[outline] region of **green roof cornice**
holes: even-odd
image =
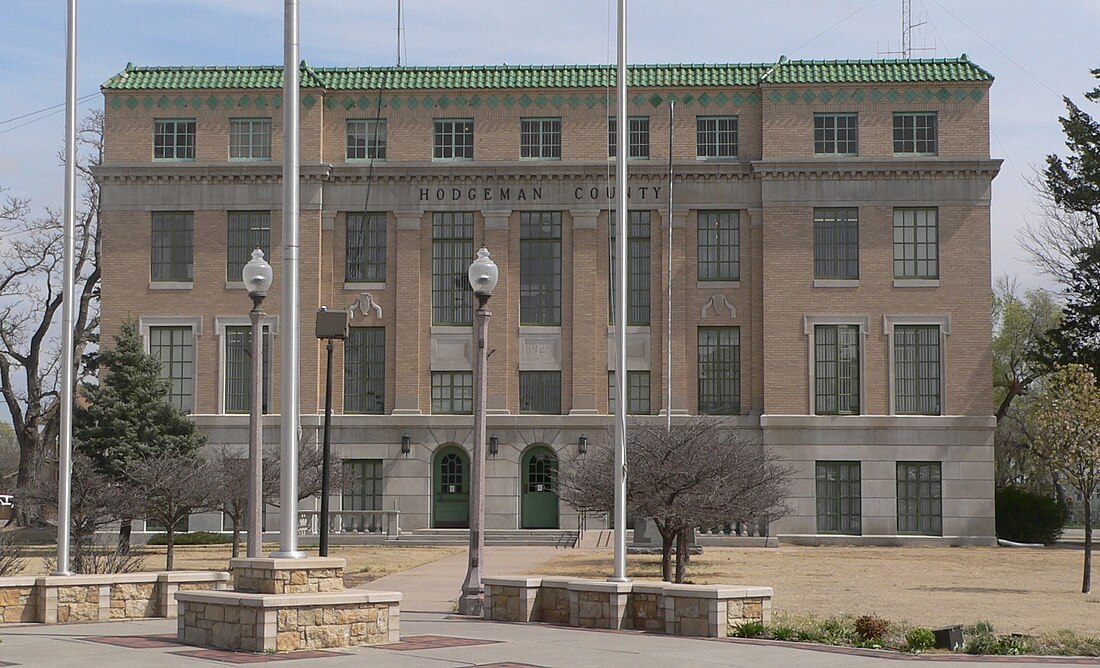
[[[718,87],[798,84],[933,83],[992,81],[992,75],[969,60],[965,55],[958,58],[893,60],[781,60],[775,63],[731,64],[676,64],[634,65],[629,68],[630,86],[645,88],[680,87]],[[519,89],[602,88],[615,85],[615,68],[605,65],[557,65],[428,67],[314,68],[303,62],[300,68],[302,87],[336,90]],[[102,85],[103,90],[281,89],[282,83],[282,66],[150,67],[128,66]]]

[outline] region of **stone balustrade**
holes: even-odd
[[[172,618],[176,616],[176,593],[185,590],[220,590],[228,587],[229,574],[224,572],[194,572],[179,571],[173,572],[0,578],[0,623],[35,622],[46,624],[134,619],[155,617]]]
[[[769,623],[773,590],[769,587],[722,585],[689,585],[638,581],[623,583],[562,578],[511,576],[482,578],[485,588],[485,615],[487,619],[518,622],[540,622],[577,627],[615,629],[625,628],[679,636],[728,637],[737,625],[751,621]]]

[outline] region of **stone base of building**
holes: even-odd
[[[585,628],[630,629],[681,636],[706,637],[729,637],[739,624],[746,622],[769,623],[773,590],[769,587],[720,585],[688,585],[657,582],[619,582],[517,576],[482,578],[485,589],[485,619],[518,622],[539,622]]]
[[[321,649],[398,642],[401,593],[343,589],[342,572],[346,563],[344,559],[311,557],[299,559],[250,558],[231,560],[236,588],[231,591],[179,593],[176,597],[179,606],[177,639],[187,644],[250,652],[286,652],[305,649]]]

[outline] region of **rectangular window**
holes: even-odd
[[[858,116],[854,113],[814,113],[814,151],[816,155],[830,155],[853,156],[858,155],[857,126]]]
[[[161,378],[169,382],[169,398],[172,404],[187,413],[194,412],[194,350],[193,331],[191,327],[149,327],[149,352],[161,362]]]
[[[242,281],[242,269],[250,261],[252,252],[256,248],[262,249],[266,261],[271,262],[270,245],[270,213],[265,211],[254,212],[228,212],[227,260],[227,281]]]
[[[697,368],[698,380],[698,412],[703,415],[734,415],[740,413],[740,348],[739,327],[699,327],[698,332],[698,364]]]
[[[472,119],[435,119],[434,124],[434,143],[433,158],[437,160],[473,160],[474,123]]]
[[[154,121],[153,156],[155,160],[195,160],[196,132],[196,121],[192,119],[163,119]]]
[[[940,415],[942,410],[941,390],[941,339],[939,325],[899,325],[894,327],[895,396],[895,413],[901,414]]]
[[[861,535],[861,493],[860,462],[818,461],[816,465],[816,485],[817,531],[821,533],[833,533],[855,535]]]
[[[736,158],[738,154],[738,116],[725,116],[723,117],[697,117],[697,158]]]
[[[897,462],[897,529],[899,534],[942,535],[942,511],[941,462]]]
[[[251,372],[252,330],[251,326],[230,326],[225,328],[224,357],[224,413],[249,413],[251,396]],[[263,414],[269,413],[269,405],[271,390],[271,334],[268,326],[263,327],[263,344],[262,377],[263,393],[261,409]]]
[[[697,214],[698,238],[698,280],[703,281],[739,281],[739,213],[735,211],[712,212],[702,211]]]
[[[383,478],[382,459],[344,459],[343,464],[343,481],[341,499],[341,510],[346,511],[382,510]],[[346,514],[343,518],[343,532],[376,532],[381,530],[379,516],[369,515],[358,517]]]
[[[370,120],[357,120],[349,119],[347,123],[346,160],[386,160],[387,128],[386,119]]]
[[[628,157],[646,159],[650,158],[649,131],[649,117],[628,117],[628,133],[630,150]],[[617,149],[617,118],[609,118],[609,134],[608,153],[609,157],[615,157]]]
[[[444,371],[442,372],[432,372],[432,414],[472,414],[472,371]]]
[[[561,212],[520,212],[520,295],[521,325],[561,326],[561,268],[562,244]]]
[[[900,279],[938,279],[938,211],[934,208],[922,208],[920,209],[895,209],[893,227],[894,277]]]
[[[816,208],[814,212],[814,279],[858,279],[859,250],[858,233],[858,210],[854,208]]]
[[[386,282],[386,213],[372,213],[352,212],[345,215],[346,234],[345,282]]]
[[[272,132],[271,120],[267,118],[256,118],[254,119],[230,119],[230,134],[229,155],[230,159],[245,160],[271,160]]]
[[[650,265],[651,246],[650,241],[651,224],[649,211],[631,211],[627,242],[628,257],[627,268],[627,324],[633,326],[648,326],[650,322],[650,290],[651,286]],[[610,323],[614,323],[616,267],[616,229],[615,212],[611,212],[609,218],[610,237],[609,300]]]
[[[526,414],[547,414],[556,415],[561,413],[561,371],[519,371],[520,412]]]
[[[520,158],[543,159],[561,159],[561,118],[526,118],[520,120]]]
[[[472,292],[468,277],[468,268],[474,258],[473,237],[473,212],[434,212],[433,217],[433,310],[432,323],[436,325],[472,325]]]
[[[923,155],[936,155],[938,150],[937,143],[937,112],[894,112],[893,117],[893,153],[898,154]]]
[[[193,278],[193,214],[189,212],[152,213],[151,256],[151,280],[155,282],[191,282]]]
[[[381,327],[351,327],[344,345],[344,412],[359,414],[382,414],[384,410],[385,366],[385,329]]]
[[[628,415],[650,415],[651,404],[650,371],[627,371],[627,393]],[[617,410],[616,405],[615,371],[608,371],[608,415],[615,414]]]
[[[850,325],[816,325],[815,330],[815,413],[822,415],[855,415],[860,413],[860,353],[859,349],[860,335],[859,327]]]

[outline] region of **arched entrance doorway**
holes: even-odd
[[[559,503],[556,491],[557,486],[558,458],[552,449],[544,445],[538,445],[527,450],[522,457],[520,474],[521,488],[521,529],[555,529],[559,527]]]
[[[438,528],[469,528],[470,463],[469,456],[463,448],[455,445],[449,445],[439,449],[436,453],[433,462],[433,527]]]

